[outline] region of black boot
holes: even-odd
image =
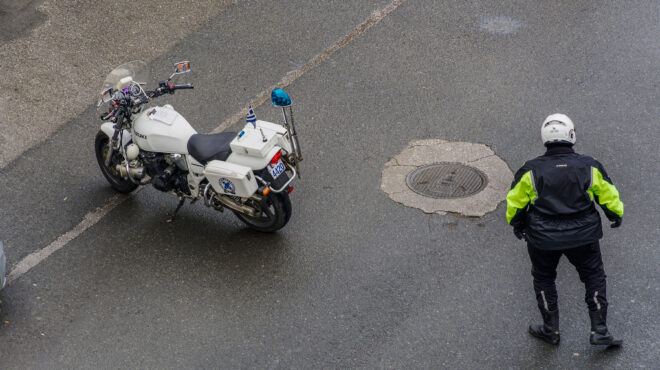
[[[555,345],[559,343],[560,339],[559,326],[559,317],[558,310],[550,311],[545,310],[541,308],[541,312],[543,319],[543,325],[534,324],[529,326],[529,333],[533,336],[541,339],[548,343]]]
[[[620,346],[623,341],[619,339],[615,339],[608,331],[606,324],[607,307],[603,307],[599,310],[593,311],[589,311],[589,314],[591,322],[591,328],[590,343],[593,345],[597,345]]]

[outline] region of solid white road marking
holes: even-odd
[[[267,101],[270,96],[270,91],[275,88],[283,88],[289,85],[304,74],[326,60],[334,53],[376,24],[407,0],[395,0],[383,8],[374,12],[351,32],[299,68],[289,72],[276,84],[268,89],[261,92],[256,99],[251,102],[247,106],[214,129],[211,133],[217,133],[223,131],[237,122],[247,114],[250,106],[256,107]],[[130,196],[120,195],[113,196],[106,205],[85,215],[80,223],[72,229],[59,237],[48,246],[32,253],[19,262],[10,273],[7,280],[7,286],[44,260],[53,253],[63,248],[71,241],[98,222],[113,209],[127,199],[133,196],[140,191],[142,187],[132,192]]]
[[[269,99],[271,91],[276,88],[283,88],[288,86],[304,74],[329,58],[334,53],[376,24],[402,4],[408,0],[394,0],[384,8],[373,12],[366,20],[359,25],[351,32],[339,40],[299,68],[288,72],[279,82],[267,89],[260,92],[256,98],[240,111],[226,120],[210,133],[218,133],[223,131],[235,124],[245,117],[251,107],[258,107]]]
[[[77,237],[92,226],[99,222],[104,216],[121,203],[135,194],[143,188],[139,188],[129,196],[118,194],[112,197],[108,203],[104,206],[86,214],[81,222],[72,229],[59,237],[49,245],[28,255],[19,262],[9,274],[7,280],[8,285],[44,260],[53,253],[67,245],[69,242]]]

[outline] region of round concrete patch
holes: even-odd
[[[508,165],[500,158],[486,145],[466,142],[450,142],[438,139],[426,139],[412,142],[399,154],[390,159],[383,168],[381,182],[381,189],[388,194],[391,199],[407,206],[419,209],[427,213],[435,213],[439,214],[456,213],[466,216],[473,216],[480,217],[494,210],[500,202],[504,200],[513,180],[513,174]],[[457,163],[478,169],[487,176],[488,182],[484,189],[473,195],[461,198],[435,198],[423,196],[411,190],[406,181],[409,174],[420,167],[444,162]]]

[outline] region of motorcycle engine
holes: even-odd
[[[158,190],[165,192],[173,191],[190,195],[190,192],[187,181],[187,171],[180,169],[180,155],[165,155],[158,153],[146,152],[142,152],[141,155],[146,171],[152,179],[153,186]]]

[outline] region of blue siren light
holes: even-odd
[[[272,103],[276,106],[283,107],[291,105],[291,99],[287,93],[283,90],[279,88],[277,88],[272,91],[271,95],[271,99]]]

